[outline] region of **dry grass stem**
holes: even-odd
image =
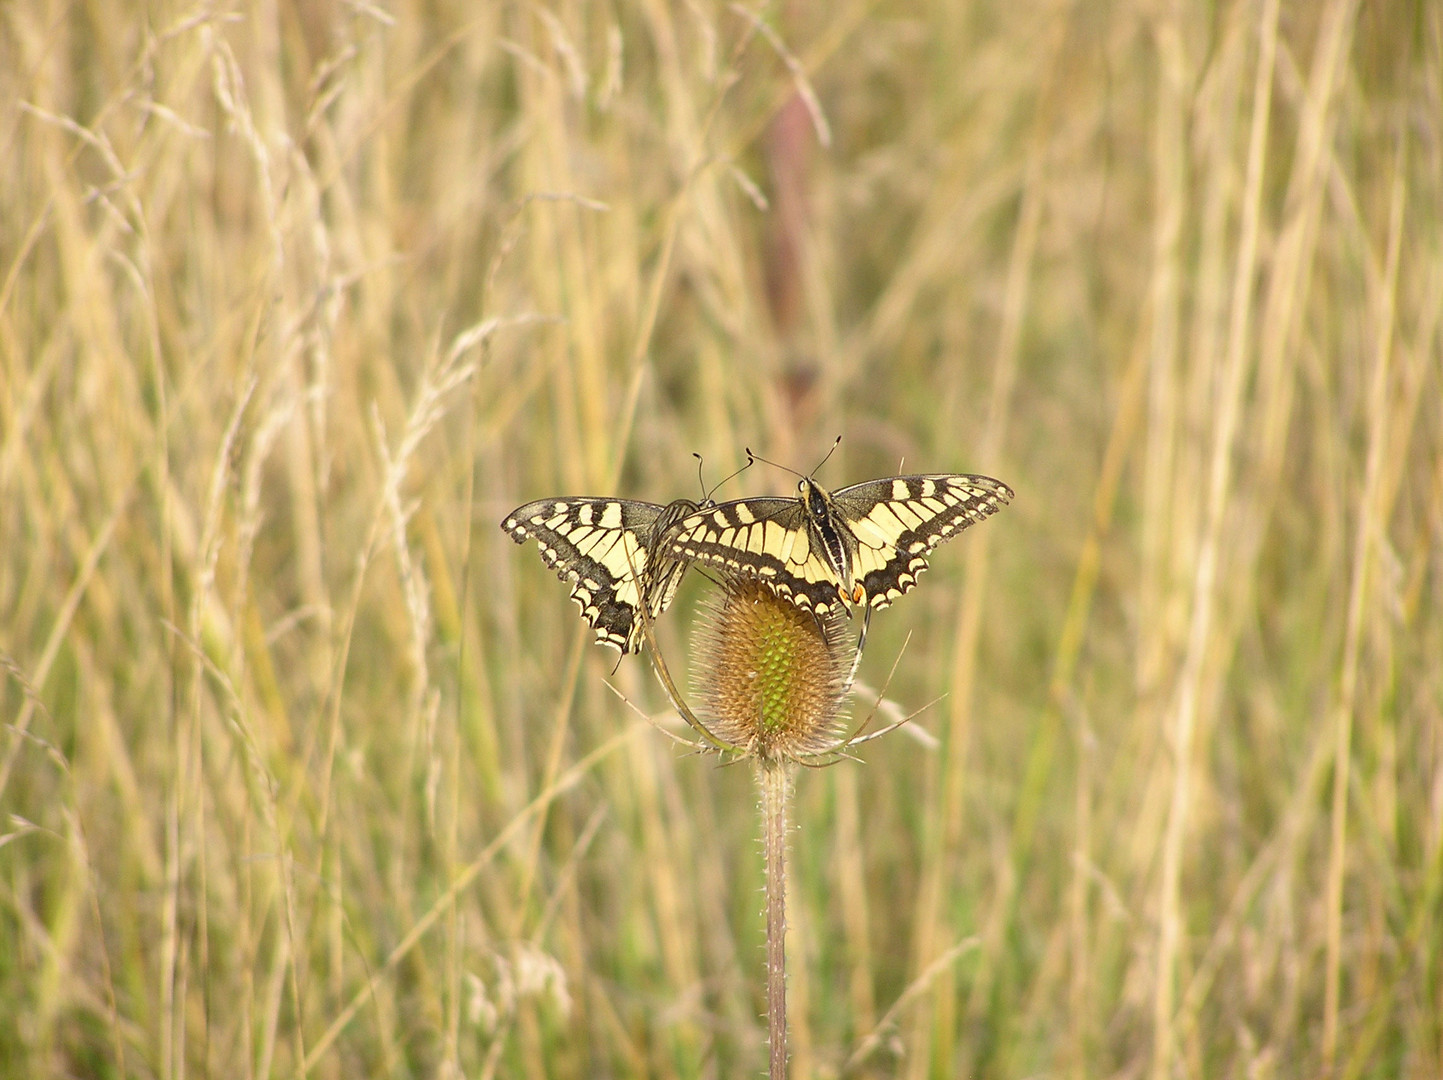
[[[0,337],[0,1076],[739,1076],[765,1069],[763,885],[751,775],[678,754],[606,687],[648,714],[681,700],[687,745],[832,768],[797,774],[787,879],[794,1076],[1443,1076],[1443,667],[1443,7],[1430,3],[1014,4],[567,4],[174,6],[29,0],[0,19]],[[660,503],[695,494],[694,451],[724,475],[754,445],[776,461],[813,461],[843,433],[826,475],[835,487],[905,469],[994,473],[1019,492],[1007,515],[936,552],[920,586],[862,627],[847,624],[818,700],[857,694],[851,719],[782,694],[766,699],[819,723],[729,727],[734,705],[675,662],[658,691],[644,661],[597,650],[549,571],[494,529],[506,509],[545,495],[610,494]],[[714,584],[693,572],[649,638],[676,656]],[[780,473],[730,480],[725,498],[787,493]],[[945,695],[926,732],[906,715]]]

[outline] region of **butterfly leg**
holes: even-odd
[[[859,634],[853,662],[845,683],[843,693],[850,691],[859,667],[870,623],[872,609],[870,605],[864,608],[862,627]]]

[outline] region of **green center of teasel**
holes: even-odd
[[[752,579],[725,581],[718,598],[710,606],[695,659],[694,676],[712,732],[735,749],[767,759],[793,759],[819,753],[835,743],[851,659],[850,639],[847,620],[839,615],[818,617],[777,596]]]
[[[763,731],[774,732],[785,729],[789,719],[794,717],[799,704],[807,704],[803,680],[812,675],[819,658],[817,652],[822,646],[813,628],[801,625],[798,615],[811,619],[789,603],[773,604],[760,603],[755,606],[756,638],[752,650],[759,667],[753,681],[757,720]]]

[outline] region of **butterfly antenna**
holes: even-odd
[[[708,493],[704,482],[703,471],[703,456],[699,453],[693,451],[693,455],[696,459],[698,463],[698,479],[704,501],[708,500]]]
[[[746,451],[749,463],[754,461],[764,463],[783,470],[801,479],[808,479],[821,469],[843,439],[840,433],[822,460],[809,475],[805,476],[795,470],[757,455],[748,447]]]
[[[722,486],[734,479],[751,467],[754,462],[749,458],[746,464],[745,464],[718,483],[712,490],[712,494]]]
[[[704,506],[714,502],[713,496],[715,492],[754,464],[754,460],[749,453],[747,463],[714,486],[708,491],[702,477],[702,455],[693,451],[693,455],[698,461],[698,476],[703,495],[702,502]]]
[[[825,456],[812,472],[812,475],[821,470],[840,444],[843,436],[839,434]]]
[[[756,454],[748,447],[746,453],[749,465],[758,462],[769,465],[782,470],[800,478],[803,478],[801,474],[787,466],[772,461]]]

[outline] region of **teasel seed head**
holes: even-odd
[[[722,578],[720,586],[704,604],[693,661],[693,680],[707,727],[720,740],[763,763],[804,760],[834,750],[842,733],[842,709],[855,653],[848,620],[836,609],[820,617],[780,598],[752,578]]]

